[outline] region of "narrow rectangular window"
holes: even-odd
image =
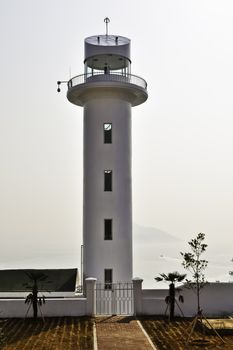
[[[111,144],[112,142],[112,124],[110,123],[104,123],[104,143],[107,144]]]
[[[106,269],[105,268],[104,273],[105,289],[112,289],[112,269]]]
[[[104,191],[112,191],[112,170],[105,170],[104,173]]]
[[[104,239],[107,240],[112,240],[112,219],[105,219],[104,222]]]

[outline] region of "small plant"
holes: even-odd
[[[196,289],[197,301],[197,314],[201,313],[200,300],[200,290],[204,285],[206,283],[204,271],[208,265],[208,261],[204,259],[201,259],[201,255],[205,252],[208,245],[204,243],[205,237],[205,233],[199,233],[196,238],[192,239],[188,243],[191,249],[191,252],[185,253],[180,252],[183,259],[182,265],[192,274],[192,280],[186,280],[186,281],[190,287]]]
[[[41,306],[43,305],[41,304],[45,304],[45,297],[43,296],[40,297],[38,294],[39,293],[38,286],[38,282],[41,282],[47,279],[47,277],[45,274],[34,272],[25,272],[28,277],[29,277],[30,281],[31,282],[24,285],[29,289],[31,289],[31,291],[27,296],[25,300],[25,304],[29,304],[29,306],[28,311],[29,311],[31,304],[33,308],[33,315],[34,319],[36,319],[38,315],[38,305]]]
[[[181,282],[185,279],[186,275],[187,274],[181,274],[178,272],[171,272],[173,273],[164,274],[166,273],[159,274],[161,275],[157,277],[154,279],[158,282],[164,281],[166,282],[170,282],[169,287],[169,295],[165,298],[165,302],[169,305],[169,319],[172,320],[174,319],[174,315],[176,299],[175,300],[176,294],[176,292],[175,283],[180,282]],[[179,301],[182,302],[183,302],[183,296],[180,295],[179,297]]]

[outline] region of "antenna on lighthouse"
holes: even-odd
[[[108,24],[110,21],[110,20],[107,16],[104,20],[104,21],[106,25],[106,36],[108,36]]]

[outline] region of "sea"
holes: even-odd
[[[153,244],[144,242],[144,244],[136,240],[133,251],[133,276],[143,278],[143,289],[159,289],[168,288],[168,284],[161,282],[156,282],[154,278],[161,273],[166,273],[177,271],[181,273],[187,273],[187,277],[191,278],[191,274],[182,267],[182,257],[180,253],[189,251],[186,241],[178,240]],[[58,254],[56,251],[34,252],[30,255],[26,252],[23,258],[20,256],[11,256],[11,258],[4,257],[0,257],[0,269],[44,269],[78,268],[80,275],[81,257],[79,249],[77,249],[77,254],[72,253],[68,251],[60,251]],[[202,257],[208,261],[208,265],[204,272],[207,281],[212,282],[233,282],[233,277],[229,273],[233,268],[233,255],[230,244],[228,247],[223,244],[219,243],[215,245],[209,245],[206,252]]]

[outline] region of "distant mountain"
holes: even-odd
[[[142,243],[148,244],[149,242],[154,243],[155,241],[158,243],[173,243],[181,241],[181,239],[166,232],[162,230],[152,227],[147,227],[136,224],[134,224],[133,227],[133,237],[134,241],[137,245],[137,243],[144,244]]]

